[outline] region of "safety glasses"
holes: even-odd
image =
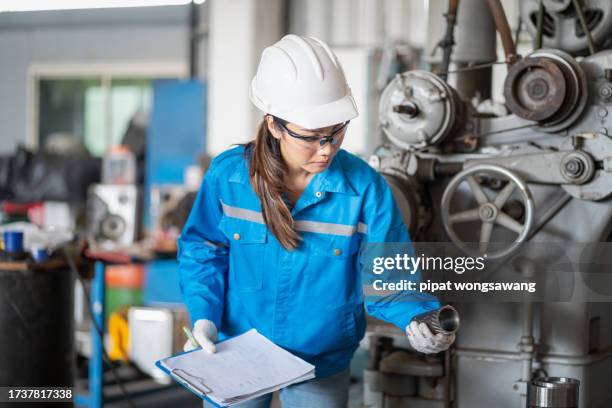
[[[319,149],[325,146],[329,142],[333,146],[337,146],[342,139],[343,136],[350,121],[347,121],[341,124],[328,135],[324,136],[308,136],[302,135],[291,130],[287,126],[288,122],[278,117],[272,116],[275,122],[290,136],[298,140],[306,147],[313,149]]]

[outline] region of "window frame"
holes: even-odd
[[[189,76],[189,68],[187,62],[168,60],[146,60],[148,61],[95,62],[82,61],[78,62],[44,63],[33,63],[29,66],[27,79],[26,118],[26,147],[36,150],[41,146],[38,132],[40,116],[40,81],[58,79],[99,79],[105,91],[105,103],[106,107],[105,120],[110,123],[110,113],[112,109],[109,91],[114,79],[183,79]],[[110,141],[111,133],[110,126],[106,126],[106,139]]]

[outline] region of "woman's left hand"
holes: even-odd
[[[416,351],[427,354],[432,354],[447,350],[455,340],[455,334],[439,333],[434,335],[426,324],[422,322],[413,321],[405,328],[407,337],[411,345]]]

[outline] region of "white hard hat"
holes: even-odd
[[[306,129],[316,129],[342,123],[358,116],[356,105],[346,81],[342,68],[336,56],[324,42],[313,37],[303,37],[295,35],[286,35],[281,40],[265,49],[262,53],[257,72],[252,81],[250,91],[250,100],[262,111],[285,120]]]

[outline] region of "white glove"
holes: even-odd
[[[412,321],[406,328],[407,337],[411,345],[416,351],[427,354],[432,354],[447,350],[455,340],[455,333],[450,334],[440,333],[433,335],[429,327],[423,322]]]
[[[215,324],[209,320],[205,319],[200,319],[195,322],[192,332],[195,339],[199,344],[199,345],[194,344],[188,339],[184,346],[184,351],[191,351],[201,346],[202,349],[210,353],[215,353],[216,348],[214,343],[217,341],[218,333]]]

